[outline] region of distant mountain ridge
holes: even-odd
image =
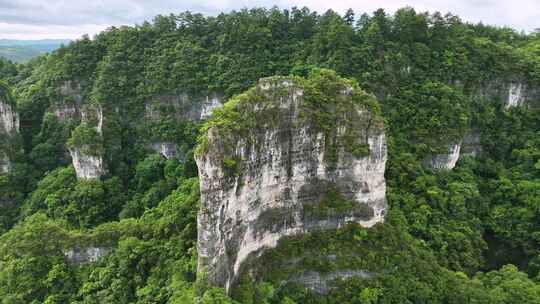
[[[23,63],[42,54],[53,51],[63,45],[69,44],[72,40],[64,39],[53,39],[31,40],[0,39],[0,56],[17,63]]]

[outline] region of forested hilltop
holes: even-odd
[[[0,60],[0,303],[319,303],[540,303],[540,33],[523,34],[511,29],[462,22],[457,16],[418,12],[406,7],[389,16],[382,9],[368,15],[317,13],[306,8],[286,10],[260,8],[233,12],[212,17],[189,13],[159,17],[139,26],[111,28],[91,38],[85,37],[22,65]],[[272,101],[298,98],[296,91],[266,93],[268,80],[289,88],[302,87],[307,116],[299,115],[298,125],[313,117],[314,127],[329,139],[335,139],[344,125],[367,131],[357,143],[357,134],[343,134],[345,150],[357,160],[373,155],[373,138],[384,131],[388,150],[384,176],[387,205],[383,220],[369,227],[353,223],[324,230],[283,237],[276,246],[261,254],[230,286],[220,286],[206,269],[197,269],[197,213],[202,214],[200,186],[212,187],[199,181],[201,166],[203,156],[218,151],[225,186],[231,194],[247,186],[237,182],[246,176],[245,159],[235,158],[227,140],[260,139],[259,131],[268,124],[287,123],[290,130],[297,125],[276,114]],[[314,208],[301,210],[315,220],[350,211],[363,219],[370,210],[352,210],[353,204],[336,189],[324,184],[324,199]],[[314,274],[328,278],[329,288],[309,288],[297,278]],[[323,150],[329,166],[336,166],[338,140],[328,140]],[[346,123],[336,120],[337,114],[352,115]],[[270,224],[281,214],[267,213]],[[366,125],[356,123],[359,117],[365,117]]]

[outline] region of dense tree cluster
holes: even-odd
[[[19,147],[10,174],[0,176],[0,303],[235,303],[540,303],[540,99],[522,107],[505,110],[501,98],[484,91],[494,84],[516,81],[540,87],[540,35],[522,34],[510,29],[463,23],[457,16],[416,12],[406,7],[389,16],[382,10],[356,17],[351,10],[342,16],[332,11],[320,15],[306,8],[286,10],[272,9],[244,10],[208,17],[188,12],[156,18],[139,26],[111,28],[91,38],[84,37],[54,52],[18,66],[0,59],[0,78],[15,102],[21,118],[21,136],[1,144]],[[357,82],[366,91],[377,97],[387,128],[389,155],[386,174],[390,212],[386,223],[368,230],[352,225],[341,230],[282,240],[277,248],[265,254],[259,281],[244,278],[230,298],[223,290],[206,285],[204,275],[196,273],[196,216],[199,194],[193,155],[200,124],[167,114],[158,123],[143,120],[146,102],[155,98],[185,94],[197,98],[218,92],[228,99],[248,89],[261,78],[276,75],[306,76],[321,68],[330,69]],[[81,102],[101,106],[105,117],[100,144],[109,173],[99,180],[77,180],[66,150],[69,139],[97,137],[77,120],[62,121],[52,113],[55,106],[76,103],[57,89],[69,81],[80,85]],[[379,274],[368,279],[352,278],[335,282],[336,287],[326,296],[318,295],[294,284],[282,284],[282,276],[292,269],[282,268],[280,262],[292,256],[303,257],[303,267],[324,272],[349,262]],[[473,130],[481,135],[482,152],[478,157],[463,156],[454,171],[434,172],[423,167],[421,161],[426,156],[441,152]],[[79,265],[68,262],[63,254],[75,246],[101,246],[115,249],[97,262]],[[173,140],[184,157],[169,161],[147,149],[151,140]],[[323,252],[338,249],[357,252],[357,259],[346,261],[317,259]]]

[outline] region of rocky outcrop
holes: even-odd
[[[449,152],[446,154],[440,154],[426,157],[423,161],[423,165],[433,170],[450,170],[454,168],[458,160],[459,160],[461,147],[461,142],[456,144],[451,144],[448,149]]]
[[[207,118],[212,114],[213,110],[223,105],[223,97],[219,94],[215,93],[201,97],[194,97],[187,94],[175,94],[158,96],[145,103],[145,118],[151,121],[159,120],[165,117],[171,117],[182,120],[199,121]]]
[[[70,148],[69,151],[72,158],[72,164],[76,172],[77,178],[82,179],[98,179],[105,174],[105,171],[102,157],[93,155],[83,152],[84,148]]]
[[[4,92],[0,90],[0,174],[7,174],[11,171],[12,163],[11,158],[14,150],[18,149],[12,145],[12,141],[19,133],[19,117],[14,104],[9,102],[9,97],[7,93],[4,97]]]
[[[82,90],[82,86],[80,82],[71,80],[67,80],[69,81],[63,81],[58,87],[58,94],[66,101],[70,103],[81,104],[83,100]]]
[[[81,109],[83,102],[82,87],[80,82],[76,81],[65,81],[60,83],[57,89],[57,93],[59,98],[55,103],[51,105],[49,112],[52,112],[59,122],[64,122],[70,120],[79,120],[82,114]]]
[[[13,105],[4,100],[0,98],[0,134],[10,134],[19,131],[19,117]]]
[[[472,97],[481,97],[493,102],[499,102],[507,109],[520,106],[525,106],[536,107],[540,105],[540,88],[537,87],[523,80],[520,77],[516,76],[508,79],[495,79],[488,82],[482,87],[474,93]]]
[[[79,265],[97,262],[101,258],[111,252],[111,248],[99,247],[92,247],[82,248],[76,245],[74,248],[64,253],[65,256],[68,262]]]
[[[523,92],[523,84],[519,83],[512,83],[509,85],[508,92],[508,96],[505,105],[506,109],[507,108],[518,106],[522,104],[523,102],[524,97]]]
[[[206,96],[206,100],[202,103],[201,112],[199,119],[202,120],[209,118],[212,114],[214,110],[222,106],[223,106],[223,100],[222,96],[215,94],[210,96]]]
[[[201,197],[201,206],[198,218],[198,240],[199,270],[207,272],[211,283],[228,288],[234,285],[243,262],[249,257],[260,254],[265,248],[274,248],[281,237],[323,229],[337,229],[349,222],[356,222],[365,227],[370,227],[384,220],[387,205],[385,194],[386,189],[384,175],[387,150],[382,119],[371,113],[366,105],[352,100],[375,100],[357,88],[340,83],[340,89],[332,94],[323,90],[327,100],[333,101],[318,110],[313,106],[318,103],[313,92],[306,94],[301,81],[295,78],[272,78],[260,81],[258,86],[225,105],[226,117],[237,117],[228,124],[211,127],[204,142],[200,145],[196,159],[199,170]],[[327,115],[333,127],[326,129],[319,115]]]
[[[102,136],[103,118],[102,108],[98,105],[88,105],[85,109],[81,111],[81,124],[73,131],[72,136],[69,142],[69,150],[72,160],[72,164],[76,172],[77,178],[82,179],[97,179],[106,173],[103,158],[103,153],[101,145]]]

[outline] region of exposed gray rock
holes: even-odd
[[[194,97],[187,94],[175,94],[158,96],[145,103],[145,118],[149,120],[159,120],[165,117],[173,117],[177,119],[196,121],[208,118],[211,114],[213,110],[223,105],[223,97],[219,94],[215,93],[202,97]]]
[[[223,99],[220,95],[215,94],[214,95],[206,97],[206,100],[202,105],[200,117],[201,120],[205,119],[211,116],[214,110],[219,107],[223,106]]]
[[[372,114],[362,106],[352,104],[347,113],[355,119],[335,121],[335,138],[342,139],[351,128],[358,134],[354,139],[362,142],[370,148],[365,156],[355,156],[345,150],[343,142],[338,140],[334,165],[329,165],[330,152],[327,146],[332,139],[315,127],[314,118],[305,110],[304,89],[291,80],[281,80],[276,83],[270,80],[262,80],[255,91],[262,97],[246,104],[248,116],[269,116],[266,120],[257,120],[259,127],[247,130],[248,134],[230,134],[229,138],[222,137],[216,129],[210,129],[208,135],[208,149],[196,158],[199,170],[201,197],[201,207],[198,217],[198,240],[199,270],[207,272],[211,283],[229,288],[235,283],[241,266],[248,256],[261,253],[263,249],[275,247],[283,236],[307,233],[313,230],[339,228],[350,222],[356,222],[367,228],[383,221],[387,206],[384,174],[387,155],[387,149],[382,120],[376,122]],[[305,210],[316,209],[332,186],[355,205],[352,209],[342,213],[331,212],[324,216],[313,216]],[[237,159],[237,175],[231,176],[231,169],[224,165],[225,159]],[[348,98],[352,88],[345,88],[339,98]],[[224,146],[232,143],[232,155],[227,155]]]
[[[6,102],[0,99],[0,134],[8,134],[19,131],[19,117],[13,106]]]
[[[101,247],[94,247],[80,248],[79,246],[75,246],[74,248],[64,253],[65,256],[68,262],[79,265],[84,264],[97,262],[101,258],[113,251],[109,248]]]
[[[70,148],[69,151],[72,158],[72,163],[74,167],[76,172],[77,178],[82,179],[98,179],[105,174],[103,159],[101,156],[90,155],[82,152],[85,148],[80,149],[76,148]]]
[[[461,154],[475,157],[479,156],[482,151],[481,140],[481,135],[479,130],[477,129],[473,129],[463,137],[462,145]]]
[[[450,170],[454,168],[460,156],[461,143],[456,144],[449,145],[449,152],[446,154],[442,154],[431,156],[426,157],[423,161],[423,165],[434,170]]]
[[[86,145],[79,147],[70,147],[69,151],[72,159],[72,163],[76,172],[77,178],[82,179],[98,179],[106,173],[104,165],[103,156],[95,153],[91,154],[86,151],[92,150]],[[102,131],[103,122],[103,115],[101,106],[97,105],[90,105],[81,111],[81,117],[82,121],[81,123],[93,126],[101,137],[103,130]]]
[[[508,94],[507,100],[505,105],[507,109],[508,108],[518,106],[522,104],[524,100],[523,87],[525,86],[521,83],[512,83],[509,85],[508,92],[507,96]]]
[[[366,271],[360,270],[342,270],[323,274],[313,271],[308,271],[301,274],[288,281],[293,282],[299,283],[303,285],[307,288],[319,294],[328,294],[331,288],[331,282],[339,279],[343,280],[355,277],[366,279],[372,278],[372,274]]]
[[[5,138],[12,138],[19,133],[19,116],[15,109],[13,105],[9,103],[0,96],[0,137]],[[8,151],[14,147],[4,147],[5,149],[0,148],[0,174],[7,174],[11,171],[12,163],[9,156],[10,152]]]
[[[151,149],[160,154],[167,159],[173,159],[178,157],[178,153],[176,144],[171,142],[166,142],[162,141],[164,142],[156,142],[151,144],[150,147]]]
[[[480,89],[473,94],[473,97],[482,97],[494,102],[500,102],[507,109],[519,106],[530,106],[535,107],[540,105],[540,88],[536,87],[516,76],[516,77],[505,79],[495,79],[488,82]]]
[[[69,80],[63,82],[59,84],[58,91],[59,95],[68,101],[72,103],[81,104],[83,100],[82,91],[82,86],[80,82],[76,81]]]

